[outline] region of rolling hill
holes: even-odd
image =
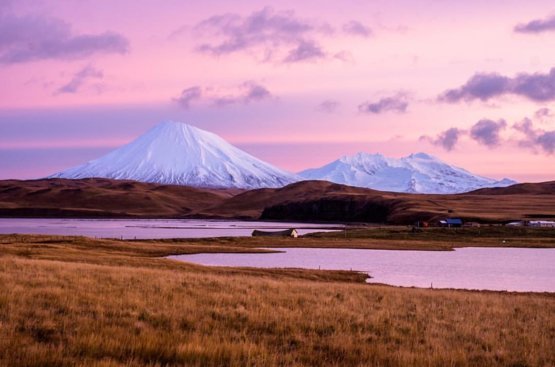
[[[542,183],[519,184],[504,188],[478,190],[470,193],[450,195],[394,193],[341,185],[325,181],[302,181],[281,188],[248,190],[230,189],[203,189],[174,185],[164,185],[105,179],[43,179],[24,181],[12,180],[0,181],[0,215],[6,217],[67,217],[146,218],[204,218],[350,222],[367,222],[397,224],[411,224],[418,220],[432,221],[447,217],[460,217],[466,220],[485,222],[500,222],[527,219],[555,219],[555,181]]]

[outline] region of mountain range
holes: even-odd
[[[157,125],[133,141],[97,159],[55,174],[49,178],[81,179],[86,178],[104,178],[173,185],[182,185],[195,187],[252,189],[259,188],[279,188],[295,182],[306,180],[323,180],[346,185],[393,192],[449,194],[466,192],[480,188],[509,186],[517,182],[507,179],[499,181],[473,174],[461,168],[453,166],[425,153],[417,153],[398,159],[385,157],[379,154],[359,153],[353,156],[346,156],[318,168],[308,169],[297,174],[289,173],[261,160],[230,144],[219,136],[184,123],[168,121]]]
[[[418,153],[397,159],[385,157],[380,154],[359,153],[352,156],[345,156],[322,167],[314,169],[308,169],[298,174],[305,179],[312,180],[324,180],[345,185],[376,189],[374,190],[413,193],[425,193],[446,194],[466,192],[487,187],[505,187],[517,183],[511,179],[496,180],[475,175],[464,169],[453,166],[425,153]]]

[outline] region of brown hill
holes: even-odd
[[[527,183],[517,184],[507,187],[491,188],[487,188],[476,190],[468,194],[489,195],[504,195],[527,194],[535,194],[539,195],[544,194],[548,195],[551,194],[555,194],[555,181],[547,181],[549,182],[535,183]]]
[[[46,179],[22,181],[18,180],[10,180],[0,181],[0,216],[69,217],[180,217],[192,214],[208,206],[214,205],[240,192],[239,190],[223,190],[201,189],[182,186],[150,184],[124,180],[116,180],[94,178],[77,180],[61,179]]]
[[[483,222],[500,222],[523,219],[555,219],[555,182],[532,184],[521,184],[501,189],[485,189],[465,194],[449,195],[409,194],[385,192],[336,184],[324,181],[303,181],[278,189],[260,189],[243,192],[239,190],[217,190],[102,179],[67,180],[63,179],[25,180],[0,181],[0,215],[13,217],[24,216],[49,217],[154,217],[165,218],[190,217],[315,221],[372,222],[399,224],[411,224],[418,220],[433,221],[447,217],[456,217]]]
[[[354,222],[377,222],[399,224],[410,224],[418,220],[425,221],[433,221],[448,217],[460,217],[468,221],[493,222],[504,222],[513,220],[539,218],[548,219],[555,219],[555,190],[551,189],[553,183],[523,184],[517,189],[508,188],[496,190],[494,195],[483,191],[453,195],[411,194],[384,192],[335,184],[324,181],[303,181],[278,189],[253,190],[240,194],[206,210],[203,215],[232,217],[240,215],[246,218],[257,218],[271,220],[335,221]]]

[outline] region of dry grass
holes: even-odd
[[[324,232],[310,234],[306,236],[313,239],[330,240],[349,240],[354,243],[366,241],[366,243],[382,243],[385,249],[419,249],[428,250],[432,249],[442,250],[460,247],[510,247],[533,248],[555,248],[555,228],[514,227],[502,226],[490,226],[455,228],[423,228],[415,230],[410,226],[385,226],[383,227],[366,227],[352,228],[346,232]]]
[[[196,241],[189,244],[174,242],[147,243],[93,240],[81,238],[26,236],[0,236],[0,365],[15,366],[292,366],[555,366],[555,295],[410,289],[360,284],[362,277],[356,273],[343,272],[230,269],[206,268],[158,258],[162,254],[201,250],[208,251],[225,247],[224,242]]]

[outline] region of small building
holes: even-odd
[[[298,233],[296,229],[286,229],[288,230],[274,231],[267,231],[255,230],[252,232],[252,236],[257,236],[276,237],[289,237],[296,238],[298,237]]]
[[[439,225],[442,227],[455,228],[461,227],[463,226],[463,222],[462,219],[458,218],[447,218],[439,221]]]
[[[539,221],[530,221],[528,222],[528,226],[533,227],[553,228],[555,228],[555,221],[537,220]]]

